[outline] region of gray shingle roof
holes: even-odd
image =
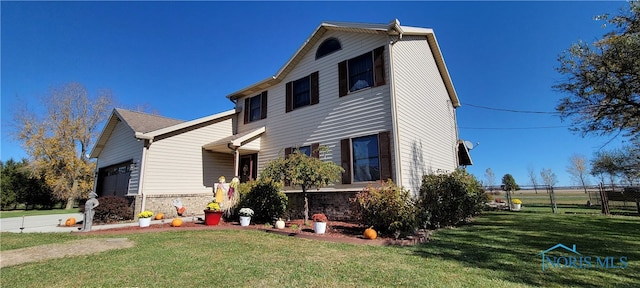
[[[174,119],[161,116],[127,110],[126,109],[116,108],[117,113],[121,116],[121,120],[127,123],[135,132],[146,133],[171,126],[181,123],[186,121]]]

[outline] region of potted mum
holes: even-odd
[[[154,215],[153,212],[146,210],[144,211],[143,211],[138,214],[139,222],[139,227],[148,227],[150,226],[151,218]]]
[[[521,208],[522,201],[521,200],[516,198],[511,201],[512,203],[511,207],[513,211],[519,211]]]
[[[220,221],[221,217],[223,213],[221,210],[220,205],[216,202],[211,201],[213,202],[208,203],[205,210],[204,209],[205,217],[205,225],[212,226],[218,225]]]
[[[314,230],[316,234],[324,234],[326,230],[326,226],[328,220],[325,214],[321,213],[316,213],[318,214],[313,214],[311,218],[314,222]]]
[[[240,222],[241,226],[249,226],[251,219],[251,218],[254,214],[254,211],[250,208],[241,208],[239,211],[240,218]]]

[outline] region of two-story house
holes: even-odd
[[[174,198],[181,198],[197,214],[212,195],[213,184],[221,174],[230,179],[236,174],[243,181],[258,177],[261,168],[269,161],[298,149],[311,156],[334,162],[344,168],[341,182],[310,193],[311,210],[326,213],[334,218],[346,218],[347,200],[356,192],[376,181],[390,179],[417,194],[424,174],[454,171],[459,165],[472,165],[468,150],[458,138],[456,109],[460,104],[432,29],[402,26],[397,19],[388,24],[322,23],[282,68],[274,76],[226,96],[235,103],[236,109],[187,122],[158,121],[158,117],[119,109],[115,110],[92,153],[92,157],[98,158],[99,171],[96,189],[99,195],[112,193],[135,197],[137,210],[153,209],[168,213]],[[117,192],[107,185],[110,172],[119,168],[126,173],[128,185]],[[299,187],[284,187],[290,199],[291,216],[296,217],[300,204]],[[146,131],[138,127],[147,122],[166,123],[162,127]]]

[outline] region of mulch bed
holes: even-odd
[[[268,227],[263,224],[252,224],[246,227],[240,226],[238,222],[225,222],[221,220],[218,226],[205,226],[203,221],[188,222],[186,221],[179,227],[171,227],[171,219],[166,219],[165,223],[157,224],[152,224],[148,227],[130,226],[108,229],[95,229],[90,232],[82,233],[88,235],[104,235],[130,233],[143,233],[169,231],[190,230],[250,229],[261,230],[267,233],[274,233],[287,236],[309,239],[344,243],[381,246],[392,245],[405,246],[418,244],[420,241],[409,239],[395,239],[391,237],[379,236],[376,240],[363,239],[362,234],[366,227],[362,227],[355,223],[336,221],[328,221],[325,234],[316,234],[313,229],[313,224],[311,221],[309,226],[304,226],[304,220],[300,219],[287,221],[284,229],[277,229],[272,227]],[[293,225],[297,225],[297,230],[292,229]]]

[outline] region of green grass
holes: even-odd
[[[438,230],[431,242],[416,247],[382,247],[341,244],[282,236],[252,230],[184,231],[114,235],[109,237],[128,237],[137,243],[135,248],[110,251],[89,256],[70,257],[3,268],[0,278],[3,287],[203,287],[223,286],[236,287],[310,286],[315,287],[374,287],[405,286],[428,287],[633,287],[640,283],[640,218],[624,216],[607,217],[599,215],[538,213],[534,211],[522,211],[517,213],[501,212],[489,212],[468,225],[458,228]],[[536,254],[558,243],[575,246],[582,255],[628,257],[629,266],[625,269],[554,269],[541,270],[541,258]],[[49,234],[19,234],[1,233],[0,246],[13,248],[72,240],[86,236],[70,234],[54,238]]]
[[[25,216],[51,215],[57,214],[80,213],[78,208],[73,208],[68,210],[62,209],[54,209],[48,210],[50,209],[36,210],[22,210],[2,211],[0,213],[0,218],[20,217]]]

